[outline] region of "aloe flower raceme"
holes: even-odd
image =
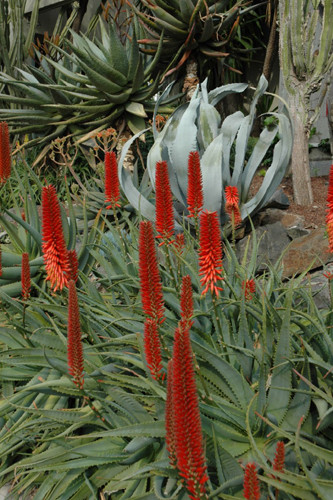
[[[76,283],[78,278],[79,266],[76,250],[72,249],[73,250],[68,250],[69,269],[69,273],[68,278],[72,280]]]
[[[332,164],[330,169],[329,178],[328,193],[327,197],[326,224],[328,236],[329,247],[329,251],[333,254],[333,164]]]
[[[141,288],[141,296],[144,312],[158,323],[162,323],[164,320],[164,304],[161,280],[159,273],[152,223],[149,221],[143,221],[140,223],[139,238],[139,272]]]
[[[205,211],[201,213],[200,220],[200,242],[199,263],[200,269],[199,274],[203,277],[200,279],[202,286],[205,287],[201,294],[205,294],[209,289],[218,296],[220,290],[223,289],[215,284],[223,279],[221,275],[222,271],[222,245],[220,233],[220,227],[217,212]]]
[[[200,415],[194,369],[193,356],[190,340],[190,333],[187,321],[180,321],[175,333],[173,353],[172,372],[172,386],[171,390],[172,394],[173,416],[174,420],[173,425],[174,430],[177,467],[192,500],[198,500],[203,498],[207,498],[205,484],[208,479]]]
[[[276,446],[276,450],[273,464],[273,468],[275,471],[282,472],[284,471],[285,453],[285,446],[283,441],[278,441]]]
[[[245,298],[246,301],[252,300],[253,296],[253,295],[255,292],[255,283],[253,279],[248,279],[244,281],[242,281],[242,289],[244,290]]]
[[[166,444],[168,452],[170,465],[174,468],[176,468],[177,460],[176,454],[175,427],[174,428],[175,420],[174,412],[173,391],[173,361],[171,358],[168,363],[167,372],[167,392],[165,410],[166,441]]]
[[[67,336],[68,334],[67,343],[67,353],[69,374],[73,377],[74,383],[82,390],[84,383],[84,378],[83,371],[84,367],[83,352],[81,337],[81,332],[78,301],[75,282],[71,279],[68,284],[68,289],[69,293],[68,298],[68,315]]]
[[[119,181],[118,176],[118,169],[116,155],[114,152],[106,152],[105,155],[105,201],[110,204],[105,208],[109,209],[110,208],[115,209],[116,207],[120,207],[119,201],[120,197]]]
[[[153,379],[157,380],[162,378],[162,365],[161,344],[158,332],[158,325],[156,321],[151,318],[146,318],[144,326],[144,348],[146,360],[148,366],[151,373]]]
[[[193,313],[193,300],[192,287],[191,278],[188,274],[182,278],[182,283],[180,300],[181,314],[182,320],[186,322],[189,327],[191,327],[193,323],[192,319]]]
[[[182,233],[177,233],[175,239],[173,243],[175,249],[178,254],[181,255],[184,249],[185,245],[185,241],[184,234]]]
[[[257,475],[256,467],[254,463],[248,463],[246,466],[244,476],[244,481],[243,485],[244,489],[244,498],[247,500],[260,500],[260,492],[259,481]]]
[[[31,284],[30,270],[29,259],[29,254],[25,252],[22,255],[21,277],[22,292],[22,296],[23,300],[27,300],[30,296]]]
[[[0,122],[0,184],[5,182],[10,177],[11,169],[11,155],[9,135],[8,125],[7,122]]]
[[[171,243],[174,233],[174,213],[172,195],[169,179],[167,161],[156,162],[155,192],[156,202],[156,220],[155,225],[158,235],[157,238],[162,238],[161,246],[166,242]]]
[[[225,211],[229,216],[232,224],[235,228],[241,224],[242,220],[240,211],[239,206],[239,197],[238,190],[236,186],[227,186],[225,189],[225,194],[226,200],[225,207]]]
[[[43,250],[45,266],[47,274],[47,278],[50,282],[51,288],[55,291],[62,288],[68,284],[68,279],[70,271],[70,265],[62,227],[60,207],[54,186],[50,185],[42,188],[42,227],[43,241],[42,250]]]
[[[197,217],[202,209],[203,205],[203,193],[202,176],[200,166],[200,157],[198,151],[193,151],[195,152],[190,152],[188,159],[188,177],[187,200],[188,210],[190,214],[189,217]]]

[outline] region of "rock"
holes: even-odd
[[[285,248],[287,247],[290,241],[285,228],[280,221],[275,222],[275,223],[258,227],[255,231],[258,244],[257,255],[257,273],[267,269],[267,264],[275,264],[280,257]],[[236,245],[236,252],[240,262],[243,258],[245,249],[249,238],[250,240],[248,255],[248,261],[250,260],[252,251],[251,244],[252,246],[252,238],[251,233],[239,241]]]
[[[263,225],[272,224],[276,222],[280,221],[285,228],[290,239],[294,239],[308,234],[311,232],[309,230],[304,228],[305,220],[303,216],[296,214],[290,213],[280,209],[274,208],[268,208],[259,214],[258,222]]]
[[[311,270],[333,261],[333,256],[329,251],[328,241],[325,232],[325,228],[317,228],[309,234],[293,240],[290,244],[282,259],[283,271],[283,277],[286,278],[299,274],[308,269]]]
[[[285,194],[281,188],[278,188],[269,200],[265,206],[267,208],[272,208],[287,209],[290,205],[288,197]]]

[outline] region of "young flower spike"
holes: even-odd
[[[209,290],[217,295],[222,288],[217,286],[216,283],[224,278],[221,277],[222,269],[222,246],[220,232],[220,227],[217,212],[205,211],[201,213],[200,220],[200,241],[199,264],[200,269],[199,274],[203,277],[200,279],[202,286],[205,287],[201,294],[205,294]]]
[[[206,488],[205,484],[208,480],[207,469],[205,461],[204,445],[196,385],[192,350],[191,345],[189,328],[187,322],[181,320],[175,332],[172,367],[173,367],[172,386],[173,424],[177,465],[180,475],[184,480],[185,485],[192,500],[198,500],[206,497]]]
[[[326,221],[326,225],[328,237],[329,249],[330,252],[333,253],[333,163],[330,168],[329,178],[328,193],[327,198]]]
[[[191,278],[188,274],[182,278],[182,283],[180,299],[181,314],[182,320],[186,322],[190,328],[193,323],[192,319],[193,313],[193,302],[192,287]]]
[[[256,468],[254,463],[248,463],[246,466],[244,476],[244,481],[243,485],[244,489],[244,498],[247,500],[260,500],[260,495],[259,480],[258,480]]]
[[[68,284],[69,295],[68,296],[68,316],[67,335],[68,333],[67,342],[67,352],[69,373],[73,378],[74,383],[82,390],[84,383],[83,369],[84,367],[83,355],[83,351],[81,339],[81,333],[78,301],[75,282],[71,279]]]
[[[149,369],[151,373],[153,379],[157,380],[162,377],[162,365],[161,344],[160,339],[158,333],[158,325],[155,320],[151,318],[146,318],[144,325],[144,348],[146,360]]]
[[[229,216],[232,224],[235,228],[240,225],[242,221],[241,214],[239,208],[239,199],[238,190],[236,186],[227,186],[225,189],[225,194],[226,200],[225,207],[225,211]]]
[[[22,255],[21,277],[22,294],[22,298],[23,300],[27,300],[30,296],[31,284],[30,271],[29,258],[29,254],[25,252]]]
[[[167,392],[165,408],[165,415],[166,437],[166,444],[168,452],[170,465],[174,468],[176,468],[177,461],[176,452],[175,429],[174,427],[175,423],[174,409],[173,394],[173,362],[171,358],[168,363],[167,372]]]
[[[187,200],[188,210],[190,214],[189,217],[197,217],[202,209],[203,205],[203,195],[202,176],[200,166],[200,157],[198,151],[190,152],[188,159],[188,179]]]
[[[44,257],[44,261],[47,274],[47,278],[50,282],[51,287],[55,292],[59,287],[60,291],[68,282],[68,275],[70,271],[70,266],[68,257],[68,253],[65,242],[62,227],[60,207],[54,186],[50,185],[42,188],[42,238],[43,242],[42,247]]]
[[[253,296],[255,292],[255,283],[253,279],[248,279],[244,281],[243,280],[241,285],[245,295],[245,300],[248,301],[252,300]]]
[[[11,155],[9,135],[8,125],[7,122],[0,122],[0,184],[5,183],[10,176],[11,170]]]
[[[171,244],[174,233],[174,213],[172,195],[169,179],[167,161],[156,162],[155,189],[155,197],[156,201],[155,205],[156,213],[156,220],[155,227],[158,234],[156,237],[162,239],[161,246],[166,242]]]
[[[120,207],[119,201],[120,195],[118,173],[116,154],[112,151],[113,152],[106,152],[105,155],[105,201],[110,204],[106,208],[108,209],[113,208]]]
[[[164,304],[162,290],[162,286],[158,268],[157,258],[152,223],[149,221],[143,221],[140,223],[139,236],[139,272],[141,288],[141,296],[144,312],[158,323],[162,323],[164,320]]]
[[[76,250],[72,249],[73,250],[68,250],[69,269],[69,273],[68,278],[72,280],[76,283],[78,278],[79,266]]]
[[[283,441],[278,441],[276,446],[276,450],[273,465],[273,470],[280,472],[284,472],[285,452],[285,446]]]

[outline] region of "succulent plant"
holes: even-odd
[[[256,7],[242,0],[236,2],[191,0],[174,0],[167,2],[156,0],[140,0],[139,4],[131,3],[131,7],[142,22],[148,38],[141,39],[140,43],[144,45],[143,51],[152,54],[156,53],[160,38],[164,37],[161,58],[164,72],[170,74],[180,67],[191,57],[198,62],[201,70],[207,71],[206,63],[213,60],[217,61],[228,56],[228,44],[236,33],[241,18],[246,12]]]
[[[160,133],[153,127],[155,141],[149,152],[147,160],[147,168],[152,186],[155,186],[155,166],[158,161],[167,161],[172,192],[176,200],[179,214],[185,212],[187,207],[187,186],[188,156],[191,151],[198,151],[200,156],[204,196],[204,209],[218,212],[222,224],[226,223],[227,217],[224,210],[225,200],[224,190],[226,186],[237,186],[239,195],[242,220],[253,215],[265,205],[273,195],[285,174],[289,162],[292,145],[292,126],[287,113],[267,113],[274,118],[274,123],[264,127],[248,159],[246,157],[251,130],[254,122],[257,102],[267,87],[267,80],[261,76],[247,115],[238,111],[229,116],[221,124],[221,117],[214,106],[227,95],[234,92],[241,93],[247,88],[247,84],[229,84],[207,92],[207,81],[203,82],[189,102],[178,107],[168,120]],[[144,216],[153,220],[155,216],[154,204],[134,187],[130,174],[122,168],[122,161],[131,141],[125,147],[119,162],[119,174],[124,193],[135,208],[140,210]],[[273,147],[272,161],[266,173],[263,183],[258,191],[252,198],[248,199],[250,186],[254,176],[270,147]],[[155,115],[159,107],[157,101]]]
[[[153,58],[148,58],[140,53],[136,37],[136,29],[133,25],[132,37],[123,46],[117,35],[114,27],[110,24],[107,29],[100,19],[101,41],[91,41],[88,37],[72,32],[72,42],[66,39],[67,49],[54,46],[63,57],[59,61],[46,57],[41,58],[41,68],[27,66],[25,70],[19,69],[21,80],[16,80],[4,73],[0,73],[0,81],[10,89],[11,93],[0,93],[0,99],[19,105],[18,109],[0,109],[0,116],[10,124],[12,133],[33,133],[42,135],[29,144],[39,143],[44,144],[56,137],[69,134],[81,136],[93,130],[98,131],[113,123],[120,116],[125,119],[130,129],[135,133],[144,128],[148,110],[153,111],[155,103],[151,98],[158,90],[159,79],[151,80],[151,73],[157,62],[163,42],[161,38],[158,50]]]

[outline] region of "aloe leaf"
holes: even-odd
[[[170,158],[173,164],[177,165],[176,175],[178,184],[181,191],[186,198],[187,188],[188,157],[190,152],[197,150],[197,141],[196,137],[197,131],[197,127],[195,123],[197,113],[197,109],[200,103],[198,98],[192,98],[186,110],[180,119],[178,127],[176,131],[174,142],[167,145]]]
[[[290,341],[291,343],[290,332],[290,315],[292,299],[292,289],[289,289],[286,298],[285,311],[283,317],[282,324],[279,332],[279,336],[274,357],[274,368],[272,372],[271,385],[267,399],[267,414],[271,414],[274,415],[278,422],[281,423],[287,411],[291,396],[291,368],[289,361],[291,352]]]
[[[261,133],[257,142],[256,143],[252,153],[245,167],[241,180],[241,201],[244,202],[247,200],[249,189],[254,176],[264,157],[276,136],[279,127],[274,127],[271,129],[265,128]]]
[[[220,133],[210,144],[204,153],[200,161],[202,176],[204,199],[204,210],[215,211],[220,214],[222,203],[223,182],[222,177],[222,144],[223,138]]]
[[[240,111],[238,111],[225,118],[221,128],[222,140],[222,168],[223,184],[226,186],[231,184],[235,186],[234,179],[232,182],[231,179],[230,156],[231,148],[234,142],[236,135],[240,129],[245,119],[244,114]]]
[[[208,102],[202,101],[200,104],[199,112],[198,125],[198,140],[200,147],[200,149],[205,150],[218,134],[219,129],[221,121],[221,117],[217,110],[210,104]]]
[[[237,83],[235,84],[229,84],[219,87],[216,88],[208,93],[208,99],[210,104],[214,106],[222,99],[228,95],[235,92],[238,93],[244,92],[244,91],[248,86],[248,84],[242,83]]]
[[[122,153],[118,165],[118,175],[121,186],[127,198],[134,208],[140,211],[143,216],[152,221],[156,220],[155,219],[155,207],[145,198],[141,194],[135,187],[132,180],[132,174],[123,167],[123,163],[129,148],[132,144],[140,135],[149,129],[145,129],[135,135],[128,141],[126,143],[122,150]]]

